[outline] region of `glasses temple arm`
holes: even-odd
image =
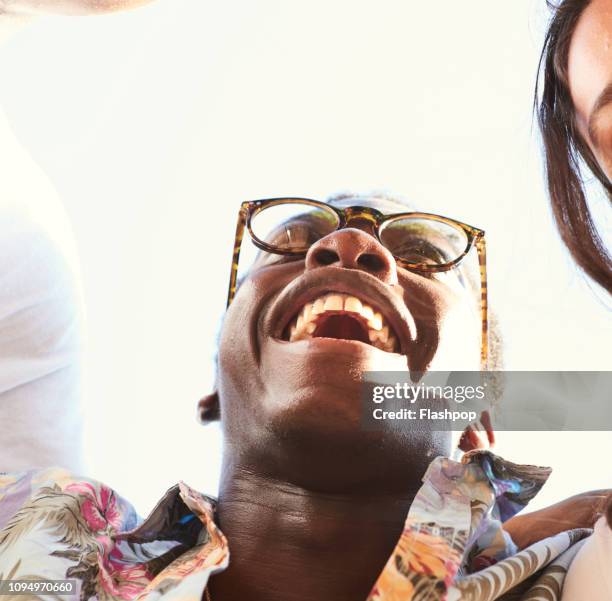
[[[232,301],[236,291],[238,268],[239,257],[247,219],[247,209],[245,206],[241,206],[236,227],[235,238],[233,251],[227,300],[227,308]]]

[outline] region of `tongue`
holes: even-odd
[[[322,337],[351,340],[356,340],[369,343],[368,331],[365,325],[358,318],[345,314],[334,314],[322,316],[319,320],[316,328],[311,337]]]

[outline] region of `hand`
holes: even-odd
[[[481,412],[479,420],[471,423],[465,428],[458,443],[458,447],[461,451],[466,452],[476,449],[483,449],[495,447],[495,435],[489,413],[487,410]]]
[[[549,507],[523,515],[515,516],[503,524],[503,528],[508,532],[519,549],[523,549],[538,541],[563,531],[578,528],[592,528],[595,522],[601,516],[612,493],[610,489],[601,489],[576,495]]]

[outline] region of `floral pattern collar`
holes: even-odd
[[[214,521],[216,501],[181,482],[168,491],[145,520],[139,519],[132,506],[103,484],[77,477],[64,470],[51,469],[10,475],[0,475],[0,580],[25,578],[73,579],[76,584],[75,600],[199,601],[210,577],[228,567],[230,556],[228,542]],[[589,530],[568,531],[542,541],[519,553],[501,524],[522,509],[536,495],[550,474],[550,469],[512,464],[484,450],[466,454],[460,463],[440,456],[431,463],[410,509],[400,539],[366,601],[493,601],[511,589],[525,589],[517,599],[536,599],[530,595],[544,585],[554,593],[545,598],[558,601],[566,568]]]

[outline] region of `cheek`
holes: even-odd
[[[609,181],[612,181],[612,106],[601,111],[601,115],[597,120],[598,128],[597,145],[592,143],[589,136],[586,128],[583,124],[579,123],[578,128],[579,134],[583,141],[590,150],[596,162]]]
[[[609,181],[612,182],[612,126],[610,126],[605,135],[601,137],[601,148],[596,150],[592,149],[598,164]]]
[[[217,382],[224,428],[231,427],[235,423],[234,414],[245,409],[253,392],[260,390],[257,365],[257,347],[255,338],[251,334],[253,312],[251,308],[255,302],[249,285],[245,283],[238,293],[225,315],[219,341]]]
[[[232,429],[246,418],[247,414],[249,420],[256,417],[259,406],[257,402],[265,393],[265,383],[260,364],[261,341],[258,331],[259,318],[265,308],[284,286],[300,272],[300,265],[287,264],[261,270],[252,274],[242,283],[225,315],[219,342],[219,359],[217,381],[223,417],[224,427]]]

